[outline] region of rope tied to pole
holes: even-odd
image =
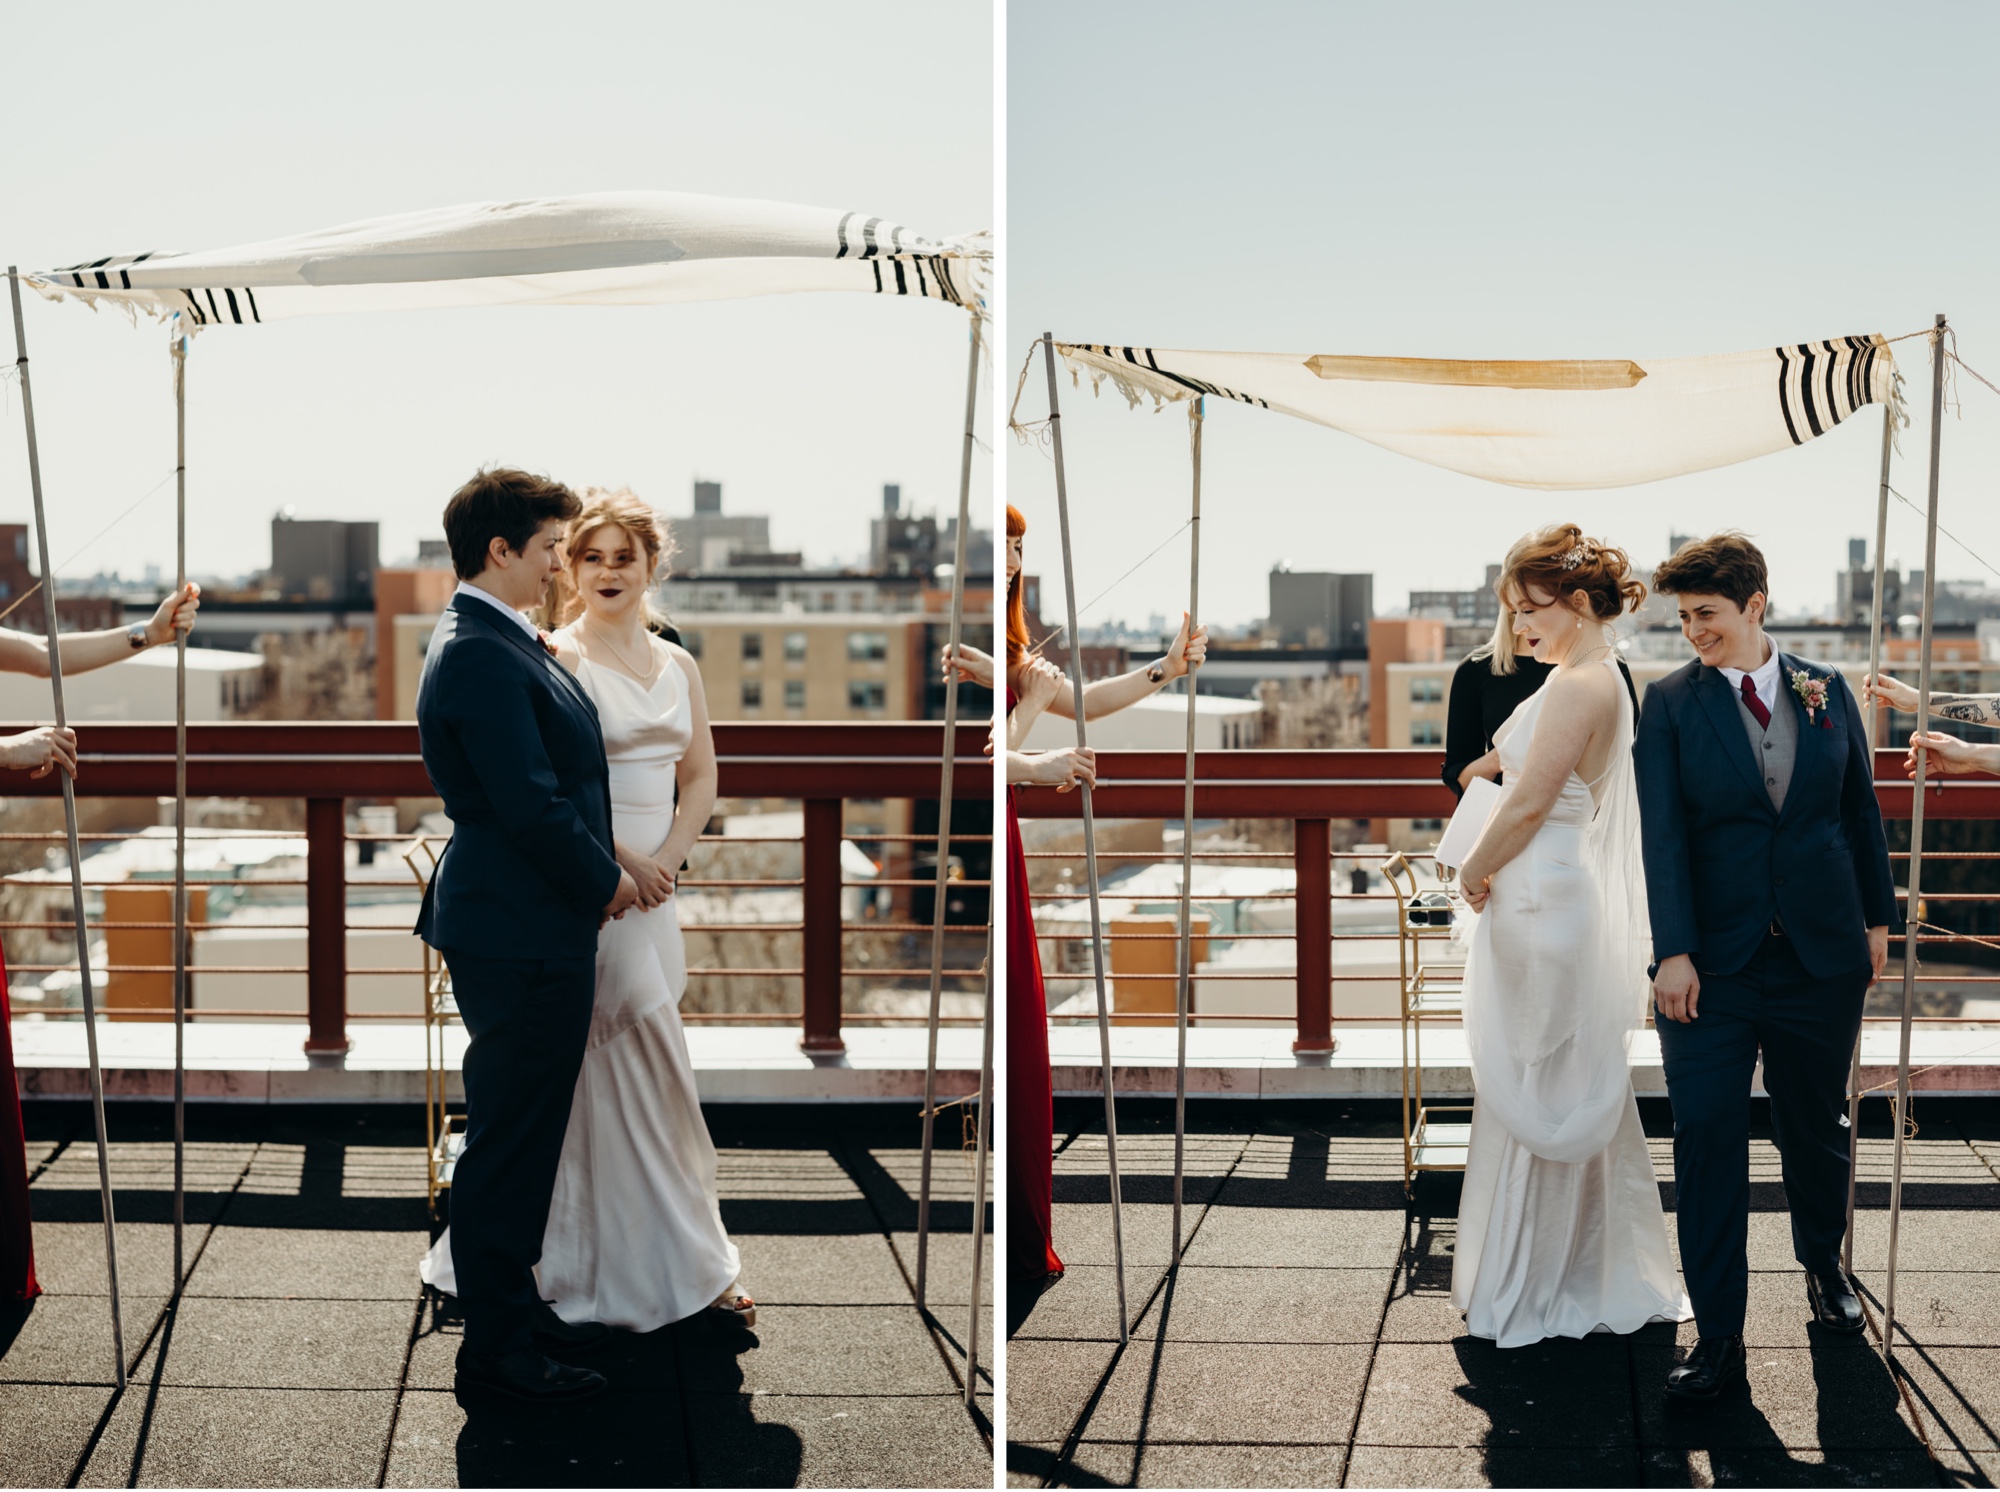
[[[1054,414],[1039,420],[1023,422],[1018,417],[1019,407],[1037,348],[1041,347],[1046,338],[1038,336],[1030,345],[1020,372],[1009,412],[1008,427],[1021,445],[1033,444],[1047,454]]]
[[[168,470],[144,493],[104,527],[54,568],[58,574],[67,569],[79,558],[132,514],[176,476],[178,468]],[[11,603],[0,611],[0,620],[4,620],[39,591],[45,582],[39,578]]]
[[[1161,552],[1181,534],[1192,526],[1194,521],[1191,517],[1171,532],[1156,546],[1096,596],[1079,608],[1080,613],[1088,610],[1111,594]],[[1059,622],[1040,641],[1030,648],[1026,656],[1033,659],[1066,631],[1066,623]]]

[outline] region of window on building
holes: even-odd
[[[746,632],[741,635],[741,657],[745,662],[761,660],[763,638],[761,632]]]
[[[1445,826],[1445,821],[1439,818],[1411,820],[1411,829],[1417,833],[1441,833]]]
[[[757,679],[741,680],[740,691],[741,706],[746,710],[762,709],[762,681]]]
[[[807,656],[807,634],[802,631],[794,631],[785,633],[783,644],[785,661],[789,663],[803,663]]]
[[[805,681],[801,679],[788,679],[784,685],[784,704],[788,711],[803,711],[806,701],[806,688]]]
[[[1410,728],[1410,745],[1415,746],[1434,746],[1442,744],[1442,723],[1432,720],[1412,722]]]
[[[1412,703],[1439,703],[1443,697],[1443,681],[1435,676],[1415,676],[1410,679],[1410,699]]]
[[[831,591],[821,591],[820,596],[820,610],[829,613],[837,610],[836,594]]]
[[[702,633],[697,630],[686,630],[682,632],[681,642],[683,647],[693,658],[700,659],[702,650]]]
[[[887,634],[880,632],[849,632],[847,636],[847,656],[852,661],[883,661],[887,654]]]
[[[848,685],[848,704],[851,712],[880,712],[886,707],[886,687],[883,683],[874,681],[850,681]]]

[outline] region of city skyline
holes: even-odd
[[[1115,598],[1164,565],[1171,551],[1164,551],[1112,591],[1096,608],[1085,607],[1080,626],[1085,636],[1149,635],[1155,631],[1171,631],[1168,614],[1148,602],[1148,610],[1121,610]],[[1780,588],[1789,577],[1774,577],[1773,621],[1806,618],[1829,621],[1837,615],[1836,586],[1845,564],[1829,564],[1819,589],[1810,584]],[[1374,616],[1389,618],[1409,615],[1408,597],[1411,593],[1472,591],[1484,588],[1484,564],[1478,572],[1462,580],[1457,576],[1422,575],[1402,593],[1379,591]],[[1940,541],[1938,587],[2000,591],[2000,577],[1979,569],[1977,559],[1959,552],[1960,569],[1948,563],[1954,557]],[[1676,527],[1650,552],[1638,543],[1627,546],[1635,567],[1644,575],[1669,555],[1669,537],[1695,537]],[[1060,614],[1049,608],[1060,605],[1060,573],[1029,566],[1029,573],[1043,577],[1043,623],[1052,627],[1061,623]],[[1268,621],[1268,605],[1244,616],[1222,616],[1205,602],[1203,621],[1218,629],[1243,630]],[[1921,575],[1922,540],[1919,528],[1912,557],[1887,548],[1887,569],[1905,576]],[[1867,545],[1867,569],[1873,567],[1873,537],[1857,533],[1827,545],[1843,560],[1849,543],[1859,538]],[[1174,577],[1184,584],[1186,555],[1183,547]],[[1203,574],[1204,591],[1216,586],[1216,578],[1206,565]],[[1310,567],[1299,565],[1285,568],[1304,572]],[[1260,578],[1268,580],[1269,567]]]

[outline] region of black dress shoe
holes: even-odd
[[[1812,1310],[1814,1323],[1826,1331],[1846,1335],[1860,1334],[1866,1327],[1865,1316],[1857,1294],[1851,1282],[1841,1270],[1826,1275],[1817,1275],[1809,1272],[1807,1276],[1807,1296]]]
[[[593,1397],[608,1388],[606,1377],[593,1371],[556,1362],[529,1348],[498,1355],[475,1354],[461,1347],[456,1362],[456,1390],[462,1395],[497,1396],[539,1403],[568,1403]]]
[[[1745,1376],[1745,1356],[1742,1336],[1701,1337],[1685,1360],[1673,1368],[1667,1377],[1666,1392],[1671,1400],[1694,1404],[1713,1402],[1728,1386],[1743,1381]]]
[[[537,1344],[556,1350],[581,1350],[599,1345],[609,1337],[611,1329],[597,1322],[568,1323],[558,1316],[547,1302],[538,1301],[532,1311],[532,1331]]]

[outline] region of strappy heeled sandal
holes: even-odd
[[[752,1297],[732,1286],[723,1296],[709,1306],[708,1310],[734,1321],[746,1328],[755,1328],[757,1317],[756,1303]]]

